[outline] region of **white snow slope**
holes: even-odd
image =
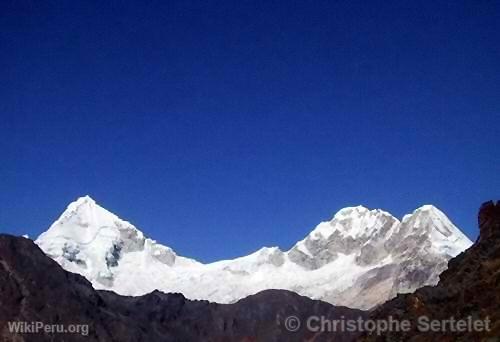
[[[336,305],[345,305],[355,308],[368,309],[393,297],[398,293],[414,291],[418,287],[436,284],[440,273],[447,268],[447,261],[469,247],[472,243],[443,213],[433,206],[426,205],[405,216],[401,222],[388,213],[380,210],[369,210],[361,206],[341,209],[330,222],[322,222],[305,238],[288,251],[282,251],[277,247],[263,248],[248,256],[206,264],[177,255],[172,249],[147,238],[137,228],[98,205],[92,198],[85,196],[70,204],[58,220],[35,241],[41,249],[67,270],[85,276],[96,289],[108,289],[123,295],[141,295],[157,289],[166,292],[179,292],[191,299],[204,299],[221,303],[230,303],[265,289],[287,289],[312,298],[324,300]]]

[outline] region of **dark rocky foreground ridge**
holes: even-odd
[[[332,335],[308,332],[304,327],[296,332],[288,332],[284,325],[285,318],[293,314],[303,320],[312,315],[321,315],[333,319],[342,316],[355,318],[367,316],[365,312],[342,307],[335,307],[325,302],[314,300],[284,290],[268,290],[243,299],[234,304],[219,304],[187,300],[182,294],[167,294],[156,291],[140,297],[124,297],[108,291],[96,291],[84,277],[64,270],[54,261],[45,255],[30,239],[0,234],[0,341],[9,341],[179,341],[302,341],[314,338],[315,341],[329,341]],[[47,324],[89,324],[88,337],[77,334],[14,334],[10,332],[8,323],[13,321],[40,322]],[[351,341],[355,335],[336,335],[335,341]]]
[[[332,305],[300,296],[292,292],[280,290],[267,290],[241,300],[234,304],[221,304],[188,300],[180,294],[165,294],[157,291],[141,297],[123,297],[107,291],[96,291],[86,279],[79,275],[64,271],[57,263],[45,255],[31,240],[0,234],[0,341],[231,341],[475,341],[500,341],[500,203],[487,202],[482,206],[479,215],[480,236],[474,246],[450,261],[448,270],[443,273],[437,286],[420,288],[414,294],[400,295],[370,313]],[[328,319],[355,319],[359,317],[377,319],[385,319],[391,316],[399,320],[407,319],[413,321],[424,315],[432,319],[464,318],[471,316],[475,319],[490,318],[492,330],[488,332],[442,333],[423,333],[414,328],[408,332],[391,332],[376,336],[359,337],[353,334],[315,333],[308,331],[303,323],[298,332],[289,332],[285,326],[285,319],[292,315],[297,316],[304,323],[309,316],[323,316]],[[15,334],[9,331],[8,321],[43,322],[47,324],[89,324],[89,336],[77,334]]]

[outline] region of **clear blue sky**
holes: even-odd
[[[88,194],[112,211],[136,224],[148,235],[184,254],[206,262],[246,254],[265,245],[277,245],[286,249],[342,207],[361,204],[390,211],[399,217],[428,202],[440,208],[473,239],[477,236],[476,213],[481,202],[500,197],[500,3],[496,1],[253,1],[19,1],[0,2],[0,231],[36,236],[47,228],[73,199]]]

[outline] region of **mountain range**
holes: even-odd
[[[90,282],[80,275],[66,271],[56,262],[50,258],[30,239],[0,234],[0,340],[8,342],[70,341],[129,342],[166,341],[248,342],[252,341],[287,342],[312,341],[357,341],[361,342],[382,341],[443,341],[497,341],[500,331],[500,203],[487,202],[481,208],[479,215],[480,234],[474,245],[451,260],[436,286],[426,286],[410,294],[402,294],[370,311],[364,311],[335,306],[325,302],[308,298],[286,290],[266,290],[240,300],[232,304],[218,304],[205,301],[191,301],[180,294],[155,291],[139,297],[121,296],[112,291],[95,290]],[[412,321],[411,329],[403,331],[383,331],[379,334],[368,334],[361,331],[312,331],[303,324],[292,330],[286,320],[292,317],[303,323],[312,316],[323,317],[327,320],[385,320],[389,318]],[[418,331],[415,321],[423,316],[439,320],[459,319],[488,320],[488,330],[445,331]],[[88,326],[85,334],[64,332],[55,334],[29,331],[15,332],[11,327],[12,322],[42,322],[47,326],[54,324],[68,327],[75,324]]]
[[[367,310],[394,297],[399,293],[409,293],[423,286],[437,284],[440,273],[446,269],[448,261],[471,246],[472,242],[438,209],[431,205],[422,206],[399,220],[384,210],[370,210],[362,206],[344,208],[336,213],[332,219],[321,223],[304,238],[285,252],[276,247],[265,247],[247,256],[205,264],[177,254],[173,249],[148,238],[133,225],[105,209],[87,195],[70,204],[60,217],[36,241],[39,247],[66,270],[80,274],[89,280],[96,289],[111,290],[122,295],[139,296],[156,290],[181,293],[189,299],[207,300],[219,303],[234,303],[241,299],[267,289],[283,289],[336,305]]]

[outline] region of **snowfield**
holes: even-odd
[[[70,204],[58,220],[45,232],[40,235],[36,241],[43,251],[67,270],[85,276],[96,289],[112,290],[123,295],[141,295],[157,289],[166,292],[180,292],[190,299],[203,299],[221,303],[230,303],[265,289],[287,289],[312,298],[324,300],[336,305],[345,305],[355,308],[368,309],[393,297],[398,293],[414,291],[418,287],[437,284],[439,273],[446,269],[448,260],[471,246],[472,242],[438,209],[430,205],[426,205],[405,216],[401,222],[383,210],[370,210],[362,206],[343,208],[330,221],[321,223],[308,235],[288,251],[282,251],[276,247],[262,249],[243,257],[206,264],[176,254],[173,250],[150,239],[130,223],[121,219],[97,204],[92,198],[85,196]]]

